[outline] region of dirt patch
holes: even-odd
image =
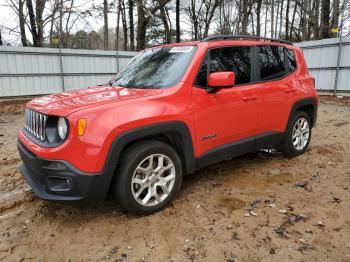
[[[182,188],[175,200],[168,208],[156,214],[145,217],[136,217],[123,213],[113,200],[108,199],[102,208],[86,208],[45,202],[36,198],[17,169],[21,163],[16,148],[16,139],[18,131],[23,125],[22,113],[25,101],[0,102],[0,260],[9,261],[33,260],[82,261],[300,261],[350,261],[350,123],[350,103],[348,98],[321,97],[318,119],[308,151],[298,158],[287,158],[277,152],[267,151],[250,154],[201,169],[196,174],[185,177]]]
[[[29,97],[23,97],[25,98],[20,98],[4,99],[0,99],[0,114],[10,114],[14,115],[23,114],[25,108],[25,104],[32,98]]]
[[[218,205],[222,207],[227,208],[230,210],[234,210],[243,208],[246,204],[245,202],[239,199],[234,198],[230,197],[224,197],[219,200],[219,204]]]

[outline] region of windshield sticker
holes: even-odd
[[[170,53],[185,53],[190,52],[193,48],[193,46],[179,46],[175,47],[172,47],[169,52]]]

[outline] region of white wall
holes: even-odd
[[[0,46],[0,97],[10,96],[35,95],[45,94],[59,92],[63,91],[59,49],[46,48],[12,47]],[[62,59],[64,86],[66,91],[77,89],[100,84],[106,82],[134,56],[137,52],[131,52],[119,51],[119,69],[117,63],[117,51],[62,49]],[[316,80],[316,88],[319,90],[333,90],[336,70],[339,41],[340,40],[336,38],[298,43],[295,45],[302,48],[310,71]],[[350,91],[350,37],[343,38],[343,43],[340,67],[338,91]]]
[[[339,38],[332,38],[330,39],[326,39],[315,41],[309,41],[295,44],[303,50],[305,58],[311,74],[316,78],[316,88],[319,90],[323,90],[332,91],[334,87],[338,56]],[[337,88],[338,91],[350,91],[350,36],[349,36],[342,39],[342,49],[340,63],[338,87]]]
[[[12,47],[0,46],[0,97],[8,96],[35,95],[62,92],[63,90],[59,51],[58,49],[46,48]],[[86,50],[66,49],[62,49],[62,62],[64,85],[66,91],[72,90],[105,83],[118,72],[117,51]],[[132,52],[118,51],[119,63],[119,70],[137,53]]]

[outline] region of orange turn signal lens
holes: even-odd
[[[87,124],[87,120],[83,118],[81,119],[79,119],[77,123],[77,128],[78,136],[82,136],[84,135]]]

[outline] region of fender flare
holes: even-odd
[[[317,110],[318,102],[316,98],[314,97],[309,97],[311,98],[306,98],[299,100],[294,103],[290,112],[288,120],[285,131],[287,131],[291,123],[292,119],[294,115],[298,109],[304,106],[309,106],[309,105],[313,106],[313,110],[312,115],[313,113],[311,127],[314,127],[317,119]]]
[[[191,134],[187,124],[181,121],[172,121],[170,122],[163,122],[140,127],[128,130],[116,136],[111,145],[105,162],[104,169],[104,173],[109,173],[107,177],[110,177],[111,181],[118,164],[120,158],[123,151],[128,145],[134,141],[156,135],[161,135],[166,134],[173,133],[177,134],[180,138],[182,143],[182,151],[184,162],[185,173],[193,173],[195,169],[195,164],[194,149]]]

